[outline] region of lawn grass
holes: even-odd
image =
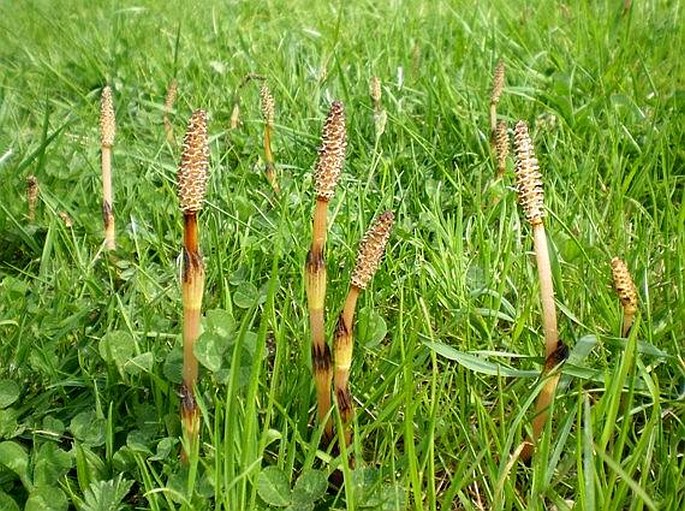
[[[31,0],[0,3],[0,508],[4,510],[188,509],[484,509],[673,510],[685,508],[685,208],[685,62],[682,6],[678,1],[624,2],[469,2],[454,0],[307,2],[301,0],[253,2],[92,2]],[[315,418],[304,266],[311,233],[312,174],[322,122],[332,99],[344,101],[348,122],[347,162],[329,210],[327,325],[329,342],[345,297],[358,243],[372,218],[389,209],[397,219],[383,264],[358,304],[351,386],[356,408],[353,442],[340,456],[318,449],[324,431]],[[571,348],[553,410],[529,468],[512,457],[530,432],[544,354],[537,279],[529,227],[516,203],[512,162],[500,181],[490,147],[489,107],[492,72],[499,58],[506,63],[506,87],[496,112],[512,126],[519,118],[529,123],[545,186],[546,219],[561,339]],[[187,466],[180,463],[181,267],[182,220],[175,193],[182,132],[193,109],[209,113],[210,173],[206,203],[201,215],[205,267],[204,332],[194,348],[203,370],[196,397],[201,411],[201,445]],[[112,161],[117,236],[117,251],[103,250],[100,195],[99,98],[104,85],[112,85],[118,130]],[[235,90],[249,72],[267,78],[276,106],[272,145],[281,192],[276,197],[264,176],[263,133],[258,81],[241,89],[241,126],[229,129]],[[621,337],[622,309],[611,287],[611,257],[625,259],[640,294],[639,314],[627,340]],[[369,80],[380,77],[387,120],[384,134],[376,137]],[[163,124],[167,86],[175,77],[179,96],[169,117],[177,142],[167,141]],[[34,222],[27,218],[26,179],[36,175],[40,193]],[[338,492],[324,481],[340,469],[345,483]],[[60,212],[73,218],[73,227],[64,225]],[[350,453],[358,463],[352,468],[343,463]]]

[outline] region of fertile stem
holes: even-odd
[[[198,362],[192,350],[200,332],[201,311],[204,286],[204,267],[199,245],[198,215],[203,203],[207,180],[208,154],[207,119],[205,111],[198,110],[191,116],[183,143],[183,151],[177,177],[180,208],[184,216],[182,291],[183,309],[183,383],[181,389],[182,404],[181,415],[184,433],[190,452],[194,452],[199,440],[199,411],[195,398],[195,389],[198,377]],[[182,460],[187,461],[189,452],[183,451]]]
[[[495,131],[493,135],[494,137],[494,144],[497,172],[497,178],[502,178],[506,170],[506,160],[509,153],[509,138],[506,121],[502,120],[497,122]]]
[[[116,127],[115,126],[115,117],[113,105],[112,92],[110,86],[105,86],[102,92],[101,101],[100,132],[101,130],[101,163],[103,194],[102,213],[104,229],[105,246],[107,250],[112,250],[116,249],[114,216],[113,207],[112,174],[111,160],[112,158],[112,148],[114,141]]]
[[[616,292],[619,297],[623,310],[622,336],[627,337],[631,328],[638,309],[638,296],[637,289],[633,281],[626,263],[617,257],[614,257],[611,261],[613,281]]]
[[[339,317],[334,336],[334,361],[335,367],[333,381],[334,393],[344,428],[345,445],[350,445],[352,436],[350,426],[354,411],[349,386],[349,380],[353,349],[353,333],[355,308],[360,292],[366,288],[377,270],[386,247],[394,221],[394,214],[390,211],[386,211],[378,217],[369,229],[361,241],[356,263],[351,279],[351,284],[343,310]]]
[[[325,245],[327,236],[327,222],[328,202],[332,197],[343,166],[346,146],[345,116],[343,104],[335,100],[331,106],[322,131],[322,144],[319,150],[318,158],[314,172],[314,181],[316,196],[311,247],[308,253],[305,270],[305,281],[309,312],[311,337],[311,349],[314,381],[316,390],[319,423],[323,423],[330,412],[331,402],[332,361],[330,349],[325,339],[325,305],[326,283]],[[330,417],[324,427],[324,442],[328,443],[333,435],[333,427]]]
[[[544,215],[544,204],[542,180],[534,150],[525,122],[520,121],[516,124],[515,135],[516,177],[519,200],[525,216],[532,228],[536,263],[540,284],[540,292],[542,308],[542,320],[545,342],[545,367],[543,371],[543,377],[556,365],[565,359],[565,346],[559,342],[551,267],[543,219]],[[548,378],[536,402],[536,414],[533,424],[532,441],[528,439],[521,455],[523,461],[528,462],[533,454],[534,448],[548,416],[547,411],[553,400],[559,377],[555,376]]]

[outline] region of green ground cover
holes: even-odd
[[[6,1],[0,2],[0,495],[1,510],[484,509],[685,509],[685,208],[685,84],[682,5],[679,1],[613,2],[471,2],[452,0],[318,2]],[[397,219],[385,260],[359,304],[352,386],[356,404],[353,451],[358,464],[350,471],[339,456],[318,449],[303,270],[311,232],[312,174],[322,122],[333,98],[345,102],[348,118],[348,158],[331,210],[327,311],[329,334],[344,300],[360,236],[378,212],[393,209]],[[507,85],[498,111],[502,120],[529,122],[543,173],[560,334],[571,350],[553,412],[530,468],[511,458],[530,428],[543,354],[538,287],[529,228],[516,205],[512,161],[503,179],[497,181],[489,143],[488,108],[492,70],[500,57],[507,65]],[[181,465],[179,408],[181,301],[179,281],[182,225],[174,184],[181,147],[166,140],[162,123],[164,95],[172,77],[179,79],[179,98],[171,119],[179,142],[192,109],[208,110],[211,153],[209,191],[200,219],[207,277],[204,332],[195,350],[203,367],[198,392],[203,413],[201,451],[188,467]],[[102,251],[98,121],[100,92],[107,82],[113,86],[117,123],[113,162],[118,248],[112,255]],[[241,92],[241,127],[229,130],[235,87],[250,72],[266,76],[276,101],[274,152],[283,194],[276,200],[263,176],[258,87],[249,84]],[[620,338],[621,308],[611,286],[611,257],[626,260],[640,293],[640,314],[628,340]],[[382,79],[386,132],[376,138],[368,82],[375,75]],[[39,180],[40,194],[35,222],[27,221],[26,178],[32,174]],[[342,490],[327,489],[326,478],[345,466]]]

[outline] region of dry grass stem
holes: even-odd
[[[490,100],[490,121],[491,133],[494,133],[496,129],[497,119],[497,107],[502,95],[505,83],[505,66],[503,61],[499,60],[494,71],[493,76],[492,88]]]
[[[387,122],[387,114],[382,107],[381,100],[381,84],[380,79],[376,76],[371,78],[370,87],[370,95],[372,100],[374,113],[373,113],[375,133],[377,138],[383,134],[385,130]]]
[[[39,190],[37,178],[33,175],[29,175],[27,179],[27,204],[28,214],[27,214],[29,222],[34,222],[36,214],[36,207],[38,198]]]
[[[622,336],[626,337],[629,333],[638,309],[638,292],[626,263],[618,257],[614,257],[611,261],[612,272],[614,287],[623,308],[623,315]]]
[[[230,118],[230,129],[233,130],[239,126],[240,122],[240,104],[238,99],[234,100],[234,104]]]
[[[176,79],[174,77],[169,84],[164,105],[164,116],[163,120],[166,138],[169,143],[174,143],[173,128],[170,118],[171,113],[173,111],[178,92],[178,84]]]
[[[113,208],[112,169],[111,165],[112,157],[112,149],[114,142],[116,129],[115,116],[113,104],[112,91],[109,86],[104,86],[101,97],[100,127],[101,141],[101,161],[103,196],[102,211],[104,230],[105,246],[107,250],[113,250],[116,248],[114,215]]]
[[[193,348],[200,332],[201,311],[205,276],[204,267],[199,245],[198,213],[202,208],[207,185],[209,152],[207,130],[207,116],[203,110],[197,110],[191,115],[183,142],[183,151],[177,175],[179,204],[184,216],[184,236],[182,284],[183,316],[183,382],[181,390],[182,402],[181,416],[185,435],[191,450],[196,447],[199,439],[199,411],[194,395],[198,374],[198,362],[193,352]],[[187,454],[184,450],[182,458],[187,461]]]
[[[276,175],[274,158],[271,145],[271,141],[274,130],[275,106],[273,97],[267,83],[263,81],[260,91],[260,98],[261,110],[264,122],[264,152],[266,165],[265,172],[268,181],[276,194],[280,193],[280,187]]]
[[[265,77],[256,73],[249,73],[244,76],[235,89],[233,96],[233,106],[230,118],[230,126],[231,130],[237,129],[240,124],[240,93],[243,88],[252,81],[260,81],[265,80]]]
[[[382,109],[381,102],[382,91],[381,88],[381,83],[379,77],[373,76],[370,81],[369,91],[373,103],[374,111],[378,112]]]

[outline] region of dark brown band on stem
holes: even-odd
[[[547,373],[554,369],[556,367],[562,364],[566,361],[568,357],[570,352],[568,347],[560,338],[557,343],[557,347],[546,359],[544,367],[544,372]]]
[[[198,252],[190,252],[184,248],[183,255],[184,260],[182,278],[184,283],[189,282],[193,276],[196,276],[204,270],[204,267],[201,254]]]
[[[335,388],[337,402],[343,423],[346,424],[351,419],[352,411],[352,399],[351,394],[348,387],[343,388]]]
[[[187,439],[190,443],[189,447],[191,452],[195,450],[199,437],[200,415],[198,406],[194,396],[193,390],[184,382],[181,386],[180,392],[181,396],[181,416],[184,433]],[[184,446],[181,452],[181,460],[183,464],[189,463],[189,454]]]
[[[322,372],[326,372],[330,371],[332,362],[331,352],[329,346],[326,344],[321,345],[313,344],[311,349],[313,369],[315,373]]]
[[[185,250],[192,253],[194,252],[199,254],[199,242],[197,216],[197,212],[184,213],[184,246]]]
[[[322,251],[318,251],[314,252],[311,248],[308,252],[306,261],[307,271],[311,272],[311,274],[315,274],[325,267],[325,262]]]
[[[342,312],[339,316],[336,326],[334,334],[334,338],[338,341],[349,340],[350,333],[350,329],[346,323],[344,314]]]
[[[102,208],[102,216],[105,229],[107,229],[111,224],[113,220],[113,210],[111,205],[108,201],[103,201]]]
[[[180,393],[181,397],[181,401],[182,415],[184,416],[189,415],[196,412],[198,407],[192,389],[184,382],[181,386]]]

